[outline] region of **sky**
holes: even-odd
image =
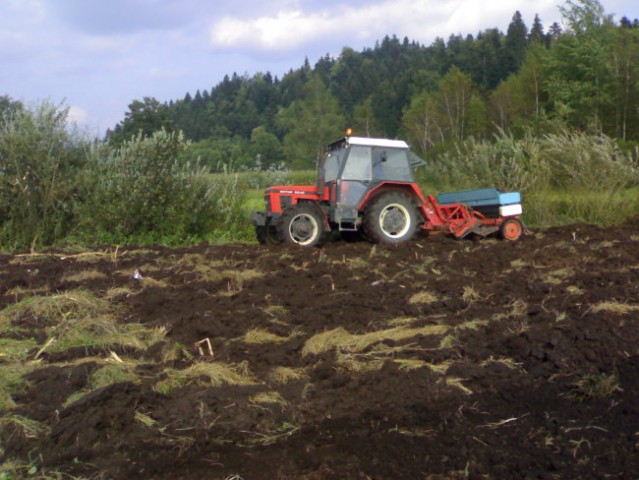
[[[227,74],[251,75],[268,72],[281,78],[288,70],[300,68],[307,57],[313,66],[319,58],[327,54],[337,57],[345,46],[358,51],[375,46],[375,42],[392,35],[430,45],[437,36],[446,39],[452,34],[475,34],[488,28],[498,28],[505,33],[515,11],[520,11],[529,29],[537,13],[546,29],[555,21],[561,24],[560,8],[562,0],[236,0],[0,0],[0,93],[30,105],[48,101],[69,107],[71,121],[91,134],[100,135],[121,121],[132,100],[153,97],[162,102],[184,98],[185,94],[214,88]],[[617,20],[624,16],[639,19],[639,0],[600,0],[606,11]]]

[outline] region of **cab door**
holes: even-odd
[[[339,185],[338,202],[341,207],[355,208],[359,205],[370,188],[372,180],[372,163],[371,146],[351,146],[350,151],[341,171]]]

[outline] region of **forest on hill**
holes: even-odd
[[[417,153],[426,157],[447,151],[465,139],[491,140],[496,133],[505,131],[521,137],[526,131],[539,135],[568,131],[614,137],[622,148],[631,150],[639,141],[639,20],[622,16],[617,23],[597,0],[569,0],[560,7],[564,28],[557,23],[545,27],[537,15],[529,25],[519,12],[515,12],[505,33],[491,27],[475,35],[452,34],[447,40],[438,38],[429,46],[387,35],[373,47],[359,52],[345,46],[338,57],[327,54],[312,66],[308,60],[300,68],[291,70],[280,79],[268,72],[249,75],[228,74],[217,86],[186,94],[183,99],[162,103],[150,96],[131,102],[123,120],[107,133],[107,140],[116,145],[141,132],[146,135],[161,129],[182,131],[191,144],[186,155],[217,171],[229,169],[311,168],[323,145],[341,135],[347,126],[359,135],[406,138]]]

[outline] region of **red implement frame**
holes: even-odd
[[[481,234],[485,234],[496,231],[503,222],[503,218],[488,218],[479,212],[473,210],[463,204],[458,203],[441,205],[437,201],[433,195],[429,195],[420,207],[421,212],[426,220],[422,225],[422,229],[430,231],[439,231],[449,233],[453,235],[457,238],[462,238],[472,232]]]

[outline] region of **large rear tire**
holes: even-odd
[[[365,210],[363,224],[363,230],[366,237],[370,242],[392,245],[397,245],[410,240],[414,237],[417,229],[417,208],[408,196],[400,192],[386,192],[372,200]]]
[[[309,247],[320,246],[324,239],[324,220],[317,208],[312,205],[303,203],[289,207],[283,212],[278,229],[279,239],[285,243],[299,245]]]

